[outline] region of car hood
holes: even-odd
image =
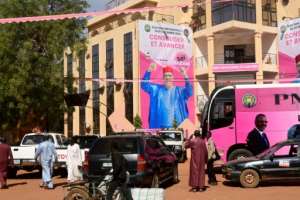
[[[231,165],[235,165],[245,163],[254,161],[258,161],[259,159],[256,157],[251,157],[247,158],[243,158],[238,160],[234,160],[230,161],[225,164],[226,166]]]

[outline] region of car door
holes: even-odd
[[[292,158],[291,162],[290,163],[290,167],[292,168],[289,173],[291,178],[300,179],[300,144],[298,143],[297,143],[293,145],[291,150]]]
[[[285,179],[294,178],[295,164],[295,158],[294,154],[291,154],[291,150],[292,144],[285,144],[280,147],[273,152],[268,159],[264,160],[263,168],[261,170],[263,177],[263,179],[267,180],[276,179]]]
[[[162,170],[162,174],[161,174],[163,178],[169,178],[170,174],[174,173],[173,172],[173,163],[162,162],[164,163],[161,166]],[[160,149],[161,149],[162,154],[164,157],[171,156],[172,152],[170,150],[161,139],[157,138],[156,139],[157,141]]]

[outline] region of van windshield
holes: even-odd
[[[180,141],[182,140],[181,135],[181,133],[177,132],[160,132],[159,134],[161,138],[165,141]]]

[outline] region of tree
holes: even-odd
[[[86,24],[86,19],[67,19],[69,20],[26,23],[0,25],[0,58],[1,62],[0,67],[0,131],[11,131],[20,132],[30,128],[33,126],[42,124],[43,128],[54,131],[63,131],[63,118],[65,109],[63,96],[64,92],[63,62],[64,50],[68,46],[73,49],[80,44],[84,44],[85,40],[83,32]],[[49,15],[68,13],[75,13],[84,12],[88,5],[86,0],[32,0],[28,1],[10,0],[2,0],[0,3],[0,18],[19,17]]]
[[[141,117],[137,114],[134,118],[134,126],[136,129],[141,128],[142,128],[142,121]]]

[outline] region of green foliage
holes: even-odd
[[[136,129],[141,128],[142,128],[142,121],[141,117],[137,114],[134,118],[134,126]]]
[[[63,95],[64,91],[63,62],[64,49],[69,46],[74,50],[74,47],[83,45],[85,41],[83,32],[86,24],[86,19],[73,19],[71,20],[54,21],[12,24],[6,24],[0,25],[0,111],[0,130],[8,130],[17,128],[21,129],[27,126],[43,124],[44,128],[50,130],[63,131],[64,101]],[[19,17],[47,15],[84,12],[88,5],[85,0],[3,0],[0,3],[0,18]]]

